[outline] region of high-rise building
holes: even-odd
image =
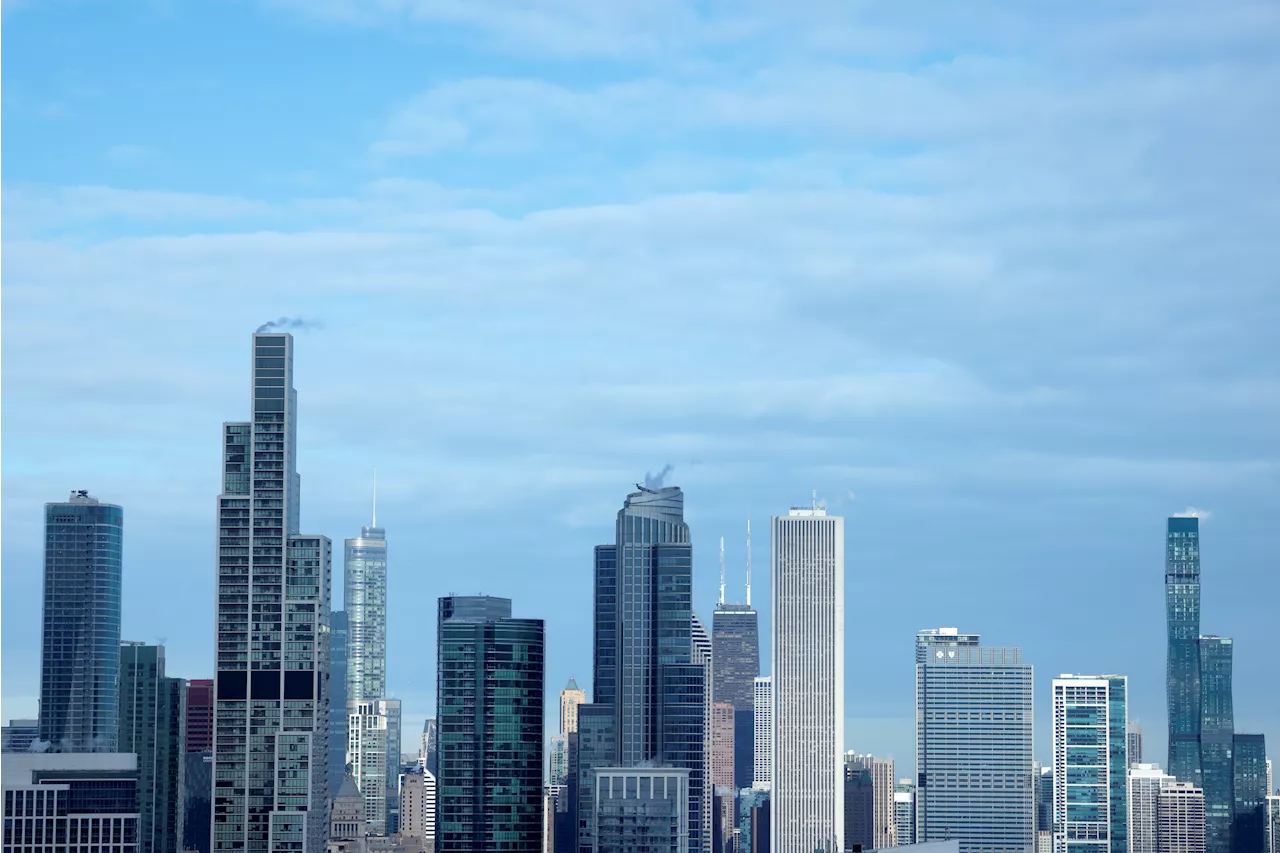
[[[440,730],[436,850],[442,853],[502,850],[512,853],[538,853],[542,846],[542,786],[544,738],[545,632],[543,620],[511,618],[511,600],[484,596],[449,596],[438,600],[437,722]]]
[[[330,816],[327,850],[331,853],[365,853],[367,846],[366,836],[367,830],[364,821],[364,803],[360,792],[353,779],[347,776],[333,800]]]
[[[1033,736],[1033,669],[1023,662],[1021,649],[980,646],[978,634],[961,634],[952,627],[918,632],[916,639],[917,844],[948,839],[958,840],[961,853],[1026,850],[1035,844],[1032,740]]]
[[[551,738],[549,744],[548,771],[547,777],[549,786],[563,786],[567,784],[569,772],[569,754],[568,735],[558,734]]]
[[[435,718],[426,718],[424,722],[423,731],[421,737],[419,755],[420,764],[430,773],[435,774],[438,770],[438,759],[439,737],[437,724]]]
[[[1198,517],[1169,517],[1167,524],[1165,568],[1165,596],[1168,639],[1166,681],[1168,716],[1168,771],[1177,779],[1197,787],[1201,786],[1200,725],[1201,679],[1199,650],[1201,586]]]
[[[327,834],[329,696],[326,683],[330,638],[331,542],[324,536],[299,534],[300,479],[296,469],[297,396],[293,386],[293,337],[287,333],[257,332],[252,337],[252,419],[222,425],[223,492],[218,499],[218,540],[213,814],[212,843],[214,850],[271,853],[320,850]]]
[[[401,790],[401,826],[399,832],[402,837],[408,839],[416,839],[417,843],[407,845],[417,848],[426,847],[428,841],[434,842],[435,828],[435,789],[434,778],[429,773],[416,771],[404,774]]]
[[[853,764],[846,764],[843,793],[844,850],[871,850],[878,849],[874,842],[874,813],[875,795],[874,784],[870,768]]]
[[[1163,772],[1157,764],[1131,763],[1128,773],[1128,853],[1162,853],[1159,835],[1159,796],[1162,790],[1176,782],[1173,777]]]
[[[1232,755],[1234,732],[1232,685],[1232,639],[1203,635],[1199,639],[1198,652],[1200,671],[1200,702],[1199,745],[1202,786],[1205,803],[1205,842],[1208,853],[1231,853],[1231,832],[1235,809],[1233,793],[1234,769]]]
[[[739,800],[738,853],[769,853],[770,834],[770,817],[769,790],[754,787],[741,790]]]
[[[186,739],[185,720],[187,683],[179,678],[166,678],[164,646],[128,642],[121,645],[118,743],[121,751],[136,754],[139,810],[138,853],[179,853],[183,848],[185,810],[184,799]]]
[[[817,507],[791,509],[787,515],[772,518],[771,552],[772,616],[771,664],[773,700],[771,850],[775,853],[838,853],[844,849],[843,792],[844,690],[844,519]]]
[[[1042,767],[1036,761],[1033,779],[1035,786],[1036,831],[1053,833],[1054,777],[1053,767]]]
[[[1268,810],[1269,853],[1280,853],[1280,794],[1274,793],[1267,797]]]
[[[388,700],[370,700],[348,705],[348,730],[347,737],[350,774],[361,793],[364,805],[364,818],[367,831],[373,835],[386,835],[390,833],[388,825],[388,795],[387,772],[390,751],[398,752],[392,730],[391,711]]]
[[[595,548],[595,631],[593,704],[580,706],[575,778],[579,834],[579,850],[591,850],[595,845],[597,791],[593,778],[600,768],[621,769],[657,764],[687,770],[689,850],[706,853],[711,846],[708,725],[710,716],[710,642],[692,611],[692,563],[689,530],[683,519],[683,494],[678,487],[638,486],[627,498],[617,517],[614,544]],[[613,717],[610,724],[600,718],[604,712]]]
[[[735,787],[751,787],[753,774],[753,680],[760,675],[758,616],[751,603],[750,525],[748,521],[747,546],[746,603],[726,603],[723,554],[723,539],[721,543],[721,596],[712,618],[713,670],[712,702],[728,704],[734,708]]]
[[[28,753],[6,755],[0,770],[4,803],[4,853],[135,853],[138,849],[138,792],[136,755],[127,753],[73,754]]]
[[[1233,796],[1232,853],[1245,853],[1264,849],[1268,843],[1267,788],[1267,767],[1265,740],[1263,735],[1235,734],[1233,744]]]
[[[711,743],[711,786],[715,790],[725,789],[731,791],[735,790],[734,773],[734,727],[735,707],[728,703],[717,702],[712,704]]]
[[[753,781],[752,788],[767,791],[772,788],[772,749],[773,727],[772,678],[767,676],[755,678],[753,684],[754,732]]]
[[[211,834],[213,777],[212,772],[213,763],[211,751],[199,752],[189,752],[184,755],[184,801],[183,850],[198,853],[211,853]]]
[[[212,753],[213,742],[214,683],[212,679],[192,679],[187,682],[186,697],[186,717],[185,726],[186,736],[185,751],[189,753]]]
[[[595,798],[593,835],[598,853],[617,851],[642,851],[646,853],[692,853],[689,843],[692,836],[688,823],[688,808],[692,798],[689,788],[689,771],[684,768],[647,768],[600,768],[595,771]]]
[[[1054,848],[1057,853],[1128,853],[1127,679],[1123,676],[1107,675],[1099,676],[1063,675],[1053,680],[1054,820]]]
[[[851,776],[851,770],[866,769],[871,775],[873,798],[873,810],[870,849],[882,850],[897,845],[894,797],[896,773],[893,759],[879,759],[870,754],[861,754],[852,751],[845,753],[845,773],[846,785]],[[846,835],[846,846],[853,843]]]
[[[1127,752],[1129,764],[1132,765],[1143,763],[1143,729],[1141,724],[1132,721],[1128,724],[1127,733]]]
[[[55,752],[116,752],[118,728],[119,653],[121,634],[122,542],[123,508],[103,503],[81,490],[72,492],[68,501],[45,504],[45,551],[39,737]]]
[[[915,784],[909,779],[899,779],[896,784],[894,795],[895,829],[895,838],[898,846],[911,845],[915,843]]]
[[[1188,783],[1175,782],[1162,788],[1159,795],[1158,817],[1159,849],[1162,853],[1206,853],[1206,842],[1205,801],[1203,792]]]
[[[577,707],[586,702],[586,692],[579,687],[575,677],[571,676],[565,687],[560,691],[560,734],[569,734],[577,731]]]
[[[30,751],[31,745],[39,739],[39,719],[11,719],[9,724],[0,729],[0,741],[0,752],[6,753]]]
[[[330,800],[337,796],[346,778],[348,771],[347,755],[349,723],[346,698],[347,656],[347,614],[345,610],[331,612],[330,651],[328,677],[330,696],[327,765],[329,796]]]

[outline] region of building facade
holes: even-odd
[[[909,779],[899,779],[896,784],[894,795],[895,837],[897,845],[910,845],[915,843],[915,784]]]
[[[364,804],[366,829],[372,835],[387,835],[391,831],[388,824],[388,792],[387,769],[393,752],[398,763],[397,739],[389,699],[355,702],[348,705],[348,728],[347,735],[349,772],[361,793]]]
[[[364,798],[368,832],[375,835],[388,835],[395,829],[392,825],[393,799],[398,796],[399,732],[391,717],[393,709],[386,701],[386,651],[388,568],[386,531],[376,523],[376,491],[372,523],[362,527],[360,537],[346,539],[344,545],[344,607],[346,615],[346,653],[345,692],[347,723],[347,744],[345,760]]]
[[[916,639],[917,844],[950,839],[958,840],[961,853],[1010,853],[1034,846],[1033,737],[1033,671],[1018,648],[980,646],[977,634],[962,634],[952,627],[919,632]]]
[[[753,781],[754,747],[754,708],[753,681],[760,673],[758,614],[751,606],[748,577],[748,602],[744,604],[720,602],[713,614],[712,621],[713,669],[712,702],[730,705],[734,710],[734,784],[735,788],[750,787]]]
[[[717,792],[722,790],[735,791],[734,759],[735,707],[728,703],[717,702],[712,704],[711,713],[711,788]]]
[[[544,738],[545,630],[542,620],[511,618],[511,600],[482,596],[451,596],[439,599],[438,613],[437,722],[439,733],[436,850],[446,853],[502,850],[511,853],[538,853],[543,845],[542,786]]]
[[[1131,721],[1128,725],[1127,732],[1127,755],[1130,766],[1144,762],[1143,729],[1139,723]]]
[[[843,804],[844,838],[845,850],[869,851],[877,848],[874,842],[874,818],[875,792],[871,769],[867,767],[845,764],[845,770]]]
[[[346,696],[347,652],[347,616],[345,610],[331,612],[330,649],[328,679],[330,700],[329,713],[329,732],[327,764],[329,799],[336,797],[346,778],[348,771],[347,755],[348,745],[348,720]]]
[[[184,757],[184,805],[183,850],[198,853],[211,853],[212,792],[213,788],[212,751],[186,753]]]
[[[119,506],[102,503],[83,490],[72,492],[68,501],[45,504],[45,533],[39,738],[54,752],[116,752],[118,731],[119,652],[121,636],[122,552],[123,509]]]
[[[1268,820],[1267,809],[1268,785],[1265,739],[1263,735],[1235,734],[1233,742],[1233,802],[1232,853],[1244,853],[1248,851],[1265,849],[1268,843]]]
[[[1177,782],[1173,777],[1163,772],[1158,765],[1146,763],[1130,764],[1128,775],[1128,835],[1129,853],[1161,853],[1159,830],[1159,805],[1161,790]]]
[[[581,689],[576,681],[575,677],[571,676],[565,687],[560,691],[560,733],[566,735],[577,731],[577,707],[586,702],[586,691]]]
[[[1161,789],[1159,797],[1158,815],[1159,849],[1162,853],[1206,853],[1205,797],[1202,791],[1187,783],[1175,782]]]
[[[1234,723],[1232,678],[1233,640],[1216,636],[1201,636],[1198,645],[1201,690],[1199,706],[1201,715],[1199,725],[1200,784],[1205,800],[1205,842],[1208,853],[1230,853],[1232,846],[1231,836],[1235,810],[1233,793],[1234,773],[1233,755]]]
[[[837,853],[844,849],[843,790],[844,690],[844,519],[816,507],[795,509],[772,519],[771,544],[772,625],[771,636],[772,711],[771,848],[775,853]]]
[[[851,771],[864,769],[870,773],[873,793],[873,809],[870,847],[879,851],[897,845],[895,806],[894,798],[896,773],[893,759],[878,759],[870,754],[860,754],[850,751],[845,754],[845,773],[846,781],[851,777]]]
[[[165,676],[164,646],[124,643],[120,649],[121,663],[118,742],[121,751],[137,755],[138,812],[138,853],[179,853],[183,848],[185,813],[186,681]]]
[[[186,698],[186,720],[185,724],[186,738],[185,751],[189,753],[211,753],[213,744],[214,683],[212,679],[193,679],[187,681]]]
[[[4,726],[0,732],[0,752],[6,753],[17,752],[29,752],[33,743],[39,739],[39,719],[11,719],[8,725]]]
[[[327,745],[330,719],[326,675],[330,642],[331,542],[324,536],[299,534],[300,480],[296,468],[297,397],[293,385],[293,337],[287,333],[257,332],[252,337],[251,420],[223,424],[222,458],[223,490],[218,499],[218,534],[214,740],[213,850],[252,853],[309,853],[324,846],[328,824]]]
[[[1064,675],[1052,681],[1054,780],[1054,848],[1057,853],[1128,853],[1127,679],[1123,676],[1096,676]]]
[[[772,678],[767,676],[753,679],[753,711],[754,715],[753,728],[754,745],[753,764],[753,788],[766,791],[771,790],[772,774],[772,747],[773,729]]]
[[[739,796],[738,845],[738,853],[770,853],[770,792],[766,789],[752,787],[741,791]]]
[[[0,774],[4,797],[3,853],[138,853],[138,792],[136,755],[126,753],[26,753],[5,756]]]
[[[1170,517],[1167,522],[1165,565],[1165,595],[1167,630],[1167,656],[1166,679],[1168,721],[1168,771],[1177,779],[1197,787],[1201,786],[1200,725],[1201,679],[1199,651],[1201,593],[1199,535],[1198,517]]]
[[[593,836],[595,840],[594,853],[613,853],[617,851],[633,851],[647,853],[690,853],[691,832],[688,823],[688,807],[691,800],[689,789],[689,770],[682,768],[598,768],[595,773],[595,796]]]

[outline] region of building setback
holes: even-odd
[[[1097,676],[1063,675],[1052,681],[1054,778],[1054,848],[1057,853],[1128,853],[1127,679],[1123,676]]]
[[[329,694],[326,690],[330,636],[331,546],[328,537],[300,534],[300,480],[296,468],[297,397],[293,385],[293,337],[287,333],[257,332],[252,337],[252,408],[250,421],[224,423],[221,452],[223,490],[218,499],[218,532],[213,820],[211,842],[214,850],[253,853],[310,853],[324,847],[328,823],[327,747],[329,723]]]
[[[962,853],[1029,850],[1035,843],[1032,741],[1033,737],[1033,668],[1023,662],[1020,648],[982,647],[977,634],[962,634],[952,627],[919,632],[916,638],[917,843],[957,839]]]
[[[792,508],[786,516],[773,517],[771,541],[772,627],[772,747],[771,850],[775,853],[837,853],[844,849],[843,790],[844,696],[844,519],[815,508]]]
[[[118,732],[119,652],[121,633],[122,542],[123,510],[119,506],[102,503],[82,490],[72,492],[68,501],[45,504],[45,535],[39,739],[55,752],[116,752]]]
[[[542,786],[544,740],[545,630],[542,620],[511,618],[511,600],[484,596],[448,596],[438,601],[437,723],[439,730],[436,848],[439,853],[469,853],[498,850],[510,853],[540,853],[543,841]]]
[[[164,646],[125,643],[120,647],[121,665],[118,743],[122,751],[136,755],[139,812],[138,853],[178,853],[183,849],[185,814],[186,683],[183,679],[166,677]]]

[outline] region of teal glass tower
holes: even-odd
[[[1199,645],[1201,597],[1199,531],[1198,518],[1175,516],[1167,520],[1165,567],[1165,595],[1167,626],[1167,659],[1166,680],[1168,723],[1168,772],[1179,781],[1202,787],[1200,731],[1201,673]]]
[[[73,492],[68,501],[45,504],[45,556],[43,597],[39,737],[54,752],[116,752],[118,735],[119,652],[121,632],[122,542],[123,511],[119,506],[102,503],[83,490]]]
[[[1236,734],[1234,738],[1233,761],[1234,768],[1233,795],[1232,853],[1247,853],[1251,851],[1264,849],[1268,839],[1267,795],[1268,779],[1265,739],[1263,735]],[[1280,838],[1273,842],[1273,849],[1280,845]]]
[[[1234,719],[1232,689],[1232,665],[1233,641],[1228,638],[1207,636],[1199,638],[1199,658],[1201,674],[1201,700],[1200,743],[1202,782],[1205,799],[1205,825],[1206,853],[1228,853],[1231,849],[1231,833],[1234,811],[1233,783],[1234,779],[1233,749],[1234,741]]]
[[[119,750],[137,755],[138,789],[138,853],[177,853],[184,849],[184,820],[186,683],[183,679],[166,677],[164,646],[125,643],[120,647],[121,671],[119,730]]]
[[[438,599],[437,725],[439,730],[436,850],[440,853],[473,853],[477,851],[503,851],[507,853],[541,853],[543,841],[542,780],[544,748],[545,631],[543,620],[511,618],[511,600],[486,596],[451,596]]]
[[[1053,816],[1054,850],[1058,853],[1128,853],[1127,678],[1113,675],[1093,676],[1064,675],[1053,680],[1054,759],[1053,776]]]

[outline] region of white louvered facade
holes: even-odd
[[[844,519],[815,508],[796,509],[772,519],[771,542],[773,720],[771,850],[775,853],[838,853],[844,849],[843,782],[844,706]]]
[[[772,677],[755,677],[753,684],[754,732],[753,788],[767,791],[771,790],[772,772],[772,718]]]

